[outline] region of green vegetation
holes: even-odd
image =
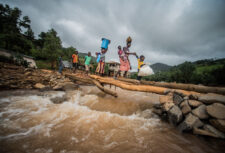
[[[144,80],[155,81],[175,82],[182,83],[191,83],[198,84],[224,86],[225,84],[225,59],[220,59],[216,60],[211,59],[207,60],[202,60],[194,62],[185,62],[179,65],[170,68],[168,71],[158,72],[153,75],[145,77],[143,77]],[[136,79],[137,77],[137,73],[133,73],[135,74],[132,74],[131,78]]]
[[[63,60],[72,61],[72,54],[77,51],[75,47],[71,46],[71,47],[66,48],[62,46],[61,40],[57,33],[54,29],[51,29],[46,32],[41,32],[36,39],[30,25],[31,21],[28,16],[22,16],[22,12],[17,7],[11,8],[7,5],[0,4],[0,48],[5,48],[3,49],[11,50],[17,53],[33,56],[35,58],[38,68],[53,69],[57,69],[57,62],[58,58],[62,55]],[[84,58],[87,54],[83,53],[79,53],[79,57],[80,57],[79,61],[81,65],[84,65]],[[96,59],[97,58],[93,57],[92,63],[95,63],[94,67],[96,67]],[[23,64],[26,65],[26,63]],[[16,58],[19,59],[21,58]],[[5,60],[8,61],[10,60]]]
[[[23,59],[20,55],[23,54],[32,56],[35,58],[38,68],[56,69],[57,65],[58,56],[62,55],[63,60],[71,61],[71,55],[77,50],[73,46],[66,48],[62,46],[61,40],[57,33],[54,29],[51,29],[46,32],[41,32],[36,39],[30,25],[31,21],[28,16],[22,16],[22,12],[17,8],[11,8],[7,5],[0,4],[0,48],[11,50],[18,53],[18,56],[8,58],[0,57],[1,61],[10,62],[14,62],[14,58],[16,64],[27,66],[28,64]],[[225,59],[220,59],[216,60],[212,59],[208,59],[204,60],[200,60],[195,62],[186,62],[176,66],[172,67],[164,64],[158,63],[151,66],[156,74],[146,77],[142,78],[146,80],[159,81],[173,82],[190,83],[210,85],[225,85]],[[97,66],[96,58],[92,56],[92,65],[91,72],[94,72]],[[87,54],[83,53],[79,53],[80,60],[80,65],[84,65],[84,58]],[[130,78],[137,79],[137,73],[133,73]],[[105,71],[107,74],[108,70],[108,66],[106,66]]]

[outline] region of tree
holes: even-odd
[[[71,46],[72,47],[64,48],[63,49],[63,55],[64,59],[69,60],[70,61],[73,53],[76,51],[76,48],[75,48]]]
[[[57,36],[57,32],[53,29],[49,30],[46,34],[46,35],[44,39],[44,43],[43,47],[42,52],[45,56],[51,63],[51,68],[54,68],[54,62],[56,61],[60,54],[62,54],[62,47],[60,38]]]
[[[0,4],[0,47],[3,48],[15,51],[26,54],[30,54],[30,51],[32,47],[32,41],[34,38],[33,32],[32,31],[30,27],[30,22],[31,22],[28,16],[21,17],[22,13],[18,8],[10,8],[9,5],[5,5]]]
[[[179,66],[179,68],[181,72],[180,77],[181,75],[181,81],[185,83],[191,82],[190,81],[192,76],[195,69],[195,66],[190,62],[185,62]]]

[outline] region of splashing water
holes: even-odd
[[[166,123],[162,122],[157,116],[153,114],[151,110],[153,104],[158,102],[159,96],[155,94],[126,91],[117,88],[120,97],[114,98],[104,94],[95,87],[83,86],[80,90],[63,92],[59,91],[37,92],[39,91],[8,91],[0,93],[0,153],[6,152],[15,153],[20,152],[49,153],[57,152],[64,153],[77,153],[81,152],[100,153],[108,152],[113,153],[128,152],[132,153],[139,152],[158,152],[156,153],[165,152],[171,153],[182,152],[222,152],[224,143],[219,140],[206,141],[206,140],[192,135],[179,133],[172,127]],[[60,104],[54,104],[50,99],[65,96],[67,100]]]

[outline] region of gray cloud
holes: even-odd
[[[118,60],[117,49],[118,44],[124,46],[127,36],[131,36],[133,40],[132,46],[130,50],[146,56],[146,60],[151,63],[161,62],[173,65],[181,63],[185,61],[191,61],[208,58],[220,58],[225,57],[225,22],[224,18],[225,14],[225,0],[219,0],[215,1],[209,0],[173,0],[169,1],[163,0],[107,0],[109,1],[101,0],[50,0],[46,1],[42,0],[16,0],[6,1],[1,1],[8,4],[13,7],[15,6],[19,8],[23,11],[23,15],[28,15],[31,19],[32,28],[37,36],[42,31],[46,31],[51,28],[54,28],[60,36],[65,47],[73,46],[82,52],[86,52],[91,51],[93,55],[95,52],[100,50],[101,38],[105,37],[112,40],[107,55],[107,60]],[[135,58],[131,57],[133,67],[137,67]]]

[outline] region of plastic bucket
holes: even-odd
[[[102,54],[98,54],[97,57],[97,63],[99,63],[101,55]]]
[[[101,48],[107,49],[110,42],[110,40],[103,38],[102,37],[102,41]]]

